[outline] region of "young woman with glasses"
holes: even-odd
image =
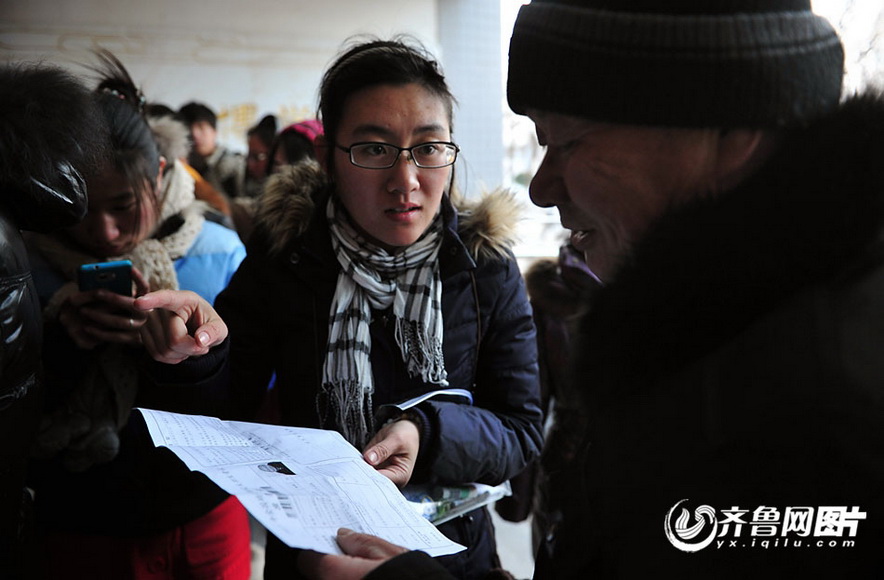
[[[509,194],[491,194],[469,205],[451,187],[458,148],[452,137],[453,98],[435,61],[420,48],[399,39],[367,41],[344,51],[323,76],[319,109],[325,132],[316,142],[317,162],[305,162],[271,178],[263,197],[247,258],[215,306],[176,293],[158,293],[138,299],[139,308],[171,310],[178,330],[171,330],[153,313],[143,336],[156,360],[172,364],[153,367],[155,379],[170,384],[180,377],[205,379],[192,368],[216,373],[241,419],[254,418],[274,372],[282,424],[339,430],[380,471],[401,487],[413,482],[452,485],[473,482],[498,485],[522,470],[537,454],[542,441],[535,331],[522,277],[510,249],[517,210]],[[482,578],[499,565],[490,516],[484,508],[441,525],[440,529],[469,550],[442,559],[458,578]],[[268,544],[265,578],[294,577],[297,553],[271,538]],[[425,394],[427,399],[413,407],[405,402]],[[224,382],[224,356],[229,360],[229,383]]]

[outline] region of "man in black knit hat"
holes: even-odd
[[[811,11],[810,0],[535,0],[521,9],[510,44],[508,99],[513,111],[531,116],[547,155],[530,186],[536,204],[555,208],[602,285],[580,325],[572,375],[588,428],[566,435],[582,450],[567,470],[550,475],[559,492],[569,499],[537,557],[535,578],[643,578],[670,575],[680,578],[882,577],[884,564],[877,552],[884,538],[884,277],[884,98],[879,94],[842,96],[843,50],[832,25]],[[351,557],[317,556],[303,563],[319,576],[386,578],[430,578],[430,559],[361,534],[343,533],[338,542]]]

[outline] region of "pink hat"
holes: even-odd
[[[292,131],[300,133],[309,139],[311,143],[315,141],[316,137],[323,134],[323,126],[318,120],[312,119],[307,119],[292,124],[284,128],[280,133],[292,132]]]

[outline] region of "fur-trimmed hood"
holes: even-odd
[[[884,231],[884,95],[867,95],[848,99],[836,112],[806,128],[787,134],[781,151],[755,176],[730,193],[700,200],[675,208],[655,224],[637,247],[615,281],[597,295],[591,314],[583,319],[580,375],[619,390],[631,385],[653,384],[653,378],[676,370],[712,351],[784,300],[809,286],[833,280],[869,260]],[[593,397],[603,396],[601,387],[593,389]]]
[[[329,181],[317,162],[309,159],[294,166],[286,166],[278,173],[268,178],[256,215],[256,226],[264,229],[271,243],[271,251],[276,254],[306,232],[314,216],[317,198],[329,189]],[[474,201],[465,199],[457,194],[451,195],[451,204],[457,214],[457,232],[473,259],[506,256],[516,241],[516,229],[522,209],[511,192],[500,189],[486,194]]]
[[[148,116],[147,120],[155,139],[159,152],[170,164],[179,159],[185,159],[190,149],[189,140],[189,131],[183,123],[170,116]]]

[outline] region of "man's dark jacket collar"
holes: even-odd
[[[650,229],[614,282],[596,295],[591,314],[581,322],[582,352],[587,355],[580,371],[582,381],[597,380],[602,383],[613,376],[649,379],[679,368],[688,361],[714,349],[778,303],[811,284],[843,277],[881,257],[881,235],[884,222],[884,97],[866,96],[847,100],[836,113],[809,126],[789,133],[780,152],[757,174],[734,191],[674,208]]]

